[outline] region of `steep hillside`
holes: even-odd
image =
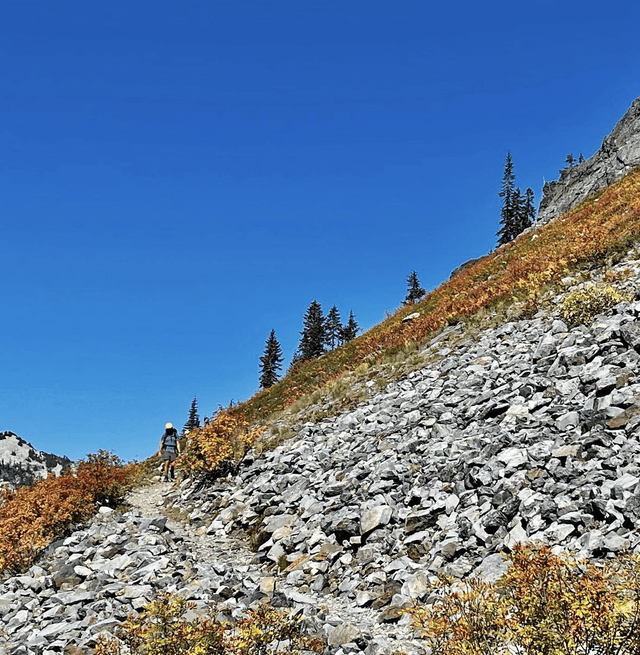
[[[157,483],[130,496],[130,511],[102,510],[96,520],[50,545],[38,563],[20,575],[6,575],[0,589],[0,648],[10,655],[61,651],[72,646],[89,653],[102,633],[111,634],[129,613],[138,613],[160,592],[176,593],[195,602],[193,617],[212,604],[219,618],[238,619],[268,599],[274,606],[292,608],[307,631],[326,640],[328,653],[425,653],[425,644],[412,629],[406,609],[429,599],[436,574],[445,573],[460,581],[474,574],[492,582],[506,570],[504,555],[521,543],[542,543],[592,560],[613,559],[624,550],[640,551],[640,377],[640,168],[548,223],[466,268],[418,304],[404,309],[345,347],[297,367],[288,378],[225,416],[218,426],[193,437],[202,448],[193,456],[225,454],[223,466],[175,485]],[[248,422],[266,429],[248,451],[248,433]]]
[[[583,200],[578,188],[568,181],[563,187],[567,193],[580,196],[582,202],[556,220],[535,226],[515,240],[466,267],[414,305],[402,307],[394,315],[356,339],[317,359],[299,363],[282,381],[232,410],[260,423],[270,422],[276,414],[317,389],[336,384],[344,375],[361,367],[370,368],[387,361],[404,349],[403,359],[417,345],[450,323],[482,319],[501,320],[512,316],[531,316],[555,294],[562,279],[573,271],[624,254],[640,235],[640,169],[634,169],[618,182],[602,189],[598,168],[585,171],[578,187],[592,185],[601,190]],[[636,102],[622,122],[635,138],[626,145],[640,148],[640,103]],[[369,369],[364,377],[372,376]]]
[[[619,302],[609,311],[572,328],[566,321],[577,289],[594,284],[634,297],[640,285],[640,260],[634,251],[619,263],[567,278],[552,310],[478,331],[452,324],[420,350],[430,362],[339,415],[296,427],[294,438],[271,451],[246,455],[235,474],[204,484],[186,479],[177,488],[167,485],[143,491],[149,514],[102,515],[93,525],[50,547],[50,556],[21,576],[7,579],[0,588],[0,613],[8,630],[5,642],[8,653],[20,653],[20,643],[60,650],[68,644],[89,648],[103,630],[111,631],[129,612],[138,610],[162,590],[176,591],[202,606],[214,601],[219,611],[235,617],[266,599],[301,613],[307,629],[326,638],[331,652],[368,653],[423,652],[423,643],[412,633],[402,610],[427,598],[435,573],[446,572],[458,579],[476,573],[492,581],[506,569],[503,554],[520,542],[537,541],[562,547],[590,558],[606,558],[640,546],[640,446],[636,438],[640,419],[640,382],[637,378],[640,346],[640,301]],[[168,524],[162,510],[186,522]]]
[[[58,475],[73,463],[67,457],[54,455],[38,451],[30,444],[10,431],[0,432],[0,484],[4,483],[13,489],[19,485],[31,484],[37,479],[45,478],[50,471]]]

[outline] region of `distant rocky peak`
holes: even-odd
[[[37,479],[46,477],[50,471],[58,475],[73,463],[66,457],[51,454],[36,450],[32,445],[10,431],[0,432],[0,484],[5,484],[14,488],[19,485],[31,484]]]
[[[590,195],[600,190],[626,175],[631,169],[640,164],[640,97],[633,102],[630,108],[608,136],[604,140],[599,150],[590,158],[583,162],[566,168],[561,171],[559,180],[545,183],[538,213],[537,225],[545,224],[565,212],[576,206]]]

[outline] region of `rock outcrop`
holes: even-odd
[[[0,432],[0,485],[4,483],[13,488],[19,485],[30,485],[37,479],[45,478],[50,471],[57,475],[73,464],[68,458],[46,453],[37,450],[30,444],[10,431]]]
[[[536,224],[545,224],[578,204],[589,196],[624,176],[634,167],[640,165],[640,98],[637,98],[625,115],[618,123],[609,136],[605,138],[601,147],[592,157],[582,163],[563,169],[559,180],[545,183]]]

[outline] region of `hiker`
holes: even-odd
[[[164,476],[163,481],[168,482],[170,472],[171,480],[175,480],[175,468],[173,463],[180,452],[180,446],[178,438],[178,433],[171,423],[166,423],[164,432],[159,445],[158,454],[164,462]]]

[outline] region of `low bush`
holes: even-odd
[[[195,610],[195,605],[178,596],[165,593],[146,607],[138,616],[130,616],[119,631],[116,638],[101,637],[95,651],[95,655],[203,655],[270,655],[299,654],[303,651],[323,652],[323,645],[320,640],[307,637],[302,632],[299,618],[293,617],[286,611],[279,611],[267,605],[261,605],[257,610],[247,610],[247,616],[234,623],[220,621],[210,613],[196,618],[189,618],[189,614]]]
[[[250,447],[254,445],[259,436],[265,431],[264,427],[252,429],[242,415],[238,413],[232,414],[222,409],[210,423],[189,433],[189,442],[185,453],[179,457],[177,464],[190,472],[210,472],[223,471],[239,462]]]
[[[512,654],[533,655],[637,655],[640,651],[640,558],[626,555],[598,566],[555,554],[547,547],[531,547],[517,546],[511,556],[511,565],[506,573],[492,585],[473,578],[456,588],[451,579],[441,579],[434,587],[435,603],[411,610],[414,625],[429,644],[432,655],[502,655]]]
[[[610,285],[600,287],[592,285],[573,291],[567,295],[562,304],[560,312],[562,317],[571,328],[581,324],[586,324],[598,315],[604,313],[620,302],[632,300],[632,295],[620,292]]]

